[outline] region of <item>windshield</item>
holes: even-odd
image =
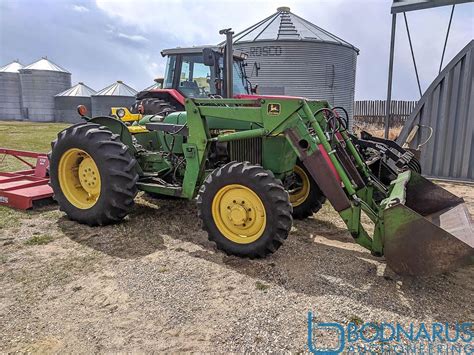
[[[204,65],[202,53],[197,55],[183,55],[182,58],[181,72],[179,77],[178,90],[183,93],[184,96],[193,98],[198,97],[206,98],[211,94],[215,94],[215,86],[210,84],[215,82],[215,77],[211,67]]]
[[[245,75],[243,66],[241,61],[238,61],[234,60],[233,77],[233,91],[234,95],[241,94],[247,94],[247,88]]]
[[[233,68],[233,93],[234,95],[243,94],[248,94],[247,90],[246,79],[243,66],[242,65],[243,62],[240,60],[236,60],[234,57]],[[221,70],[221,73],[224,73],[223,68],[223,57],[220,57],[219,62],[219,66]]]

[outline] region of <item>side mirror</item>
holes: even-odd
[[[214,66],[216,63],[215,53],[213,49],[211,48],[204,48],[203,51],[203,64],[207,66]]]

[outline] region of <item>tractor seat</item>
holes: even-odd
[[[194,97],[199,94],[199,87],[196,81],[181,81],[179,87],[180,85],[179,90],[187,97]]]
[[[184,136],[188,136],[188,129],[186,125],[158,122],[154,122],[152,123],[148,123],[144,126],[150,131],[160,131],[171,134],[175,134]]]

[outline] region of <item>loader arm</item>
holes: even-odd
[[[373,175],[352,141],[342,120],[328,106],[326,102],[310,101],[298,98],[267,97],[255,100],[218,99],[186,99],[189,132],[187,162],[194,169],[187,169],[184,179],[183,193],[193,197],[203,178],[206,153],[211,141],[224,142],[259,137],[267,139],[284,135],[295,154],[303,163],[314,180],[343,220],[356,242],[378,256],[386,254],[389,265],[400,274],[423,275],[442,272],[473,261],[474,231],[470,217],[460,199],[425,179],[415,172],[407,171],[401,174],[387,186]],[[221,134],[211,138],[206,123],[212,117],[252,123],[253,129]],[[367,232],[361,222],[362,213],[366,214],[375,226],[372,235]],[[446,220],[454,221],[457,217],[462,225],[458,228],[453,227],[453,222],[442,222]],[[430,196],[419,195],[415,191],[428,191]],[[383,198],[377,202],[374,198],[375,191]],[[429,213],[423,210],[425,203],[431,206]],[[429,200],[436,195],[434,202]]]
[[[295,153],[304,164],[318,185],[345,222],[355,241],[376,254],[382,254],[381,229],[376,227],[374,235],[370,237],[361,223],[361,212],[364,211],[375,224],[379,221],[377,205],[372,197],[374,186],[379,186],[383,193],[387,193],[380,183],[373,181],[368,169],[345,131],[340,131],[337,139],[333,139],[333,145],[340,145],[351,154],[345,156],[355,162],[352,171],[360,170],[364,180],[372,183],[370,185],[356,186],[353,177],[349,175],[337,157],[322,127],[327,126],[323,113],[328,106],[325,102],[308,102],[304,99],[286,98],[267,98],[256,100],[244,100],[226,99],[217,101],[212,99],[188,99],[185,104],[188,117],[189,136],[187,148],[195,153],[187,155],[187,163],[196,169],[187,169],[184,179],[183,192],[189,196],[199,187],[199,182],[204,172],[203,163],[210,140],[223,141],[239,140],[256,137],[273,137],[285,135]],[[205,123],[207,117],[217,117],[231,120],[251,122],[255,124],[255,129],[238,132],[222,134],[211,139]],[[342,185],[334,174],[334,170],[341,179]]]

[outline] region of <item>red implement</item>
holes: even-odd
[[[47,175],[47,170],[49,166],[49,161],[47,155],[43,153],[39,153],[24,151],[0,148],[0,155],[7,155],[12,156],[21,161],[30,168],[29,169],[13,172],[0,172],[0,205],[4,205],[20,209],[27,209],[32,208],[34,202],[52,197],[53,192],[50,186],[48,185],[49,179]],[[36,159],[36,163],[32,164],[23,158],[32,158]]]

